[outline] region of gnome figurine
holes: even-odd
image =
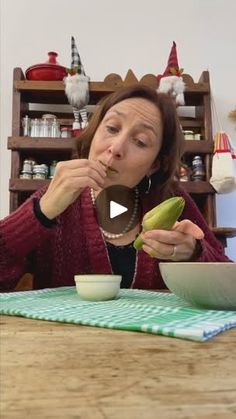
[[[88,104],[89,100],[89,77],[85,73],[84,68],[82,64],[81,59],[76,46],[74,37],[72,35],[71,40],[71,53],[72,55],[71,68],[68,73],[64,80],[65,86],[65,92],[67,96],[69,102],[72,106],[75,119],[75,123],[73,124],[73,128],[79,128],[80,125],[79,120],[79,116],[80,110]]]
[[[174,41],[172,47],[169,57],[167,66],[163,75],[157,75],[157,81],[159,82],[159,86],[157,90],[159,92],[168,93],[172,96],[175,101],[177,106],[185,104],[184,97],[185,84],[182,79],[181,74],[183,73],[183,69],[179,69],[177,55],[176,47],[176,43]]]

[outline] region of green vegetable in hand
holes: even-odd
[[[178,219],[182,212],[184,208],[185,202],[182,197],[173,197],[166,200],[145,214],[143,218],[142,225],[143,229],[141,234],[147,231],[157,229],[170,230]],[[140,234],[134,242],[134,248],[137,250],[141,250],[143,245],[143,241]]]

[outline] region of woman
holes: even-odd
[[[95,112],[89,124],[78,140],[78,152],[80,159],[58,163],[54,177],[48,188],[38,191],[13,213],[0,223],[1,246],[0,265],[1,290],[12,290],[25,272],[32,272],[34,276],[33,288],[38,288],[74,285],[74,275],[80,273],[120,273],[123,277],[121,286],[148,289],[156,289],[164,287],[158,266],[160,260],[181,261],[230,261],[224,254],[221,246],[210,231],[192,199],[173,181],[181,156],[182,136],[174,104],[169,97],[145,86],[139,85],[132,87],[124,88],[102,100]],[[138,219],[126,229],[114,234],[101,228],[97,220],[103,219],[104,213],[96,203],[95,199],[101,191],[108,191],[117,184],[136,191],[132,210],[140,210]],[[143,214],[165,199],[174,195],[183,196],[186,203],[181,219],[171,231],[153,230],[143,234],[144,245],[142,251],[136,252],[133,246],[134,239],[141,230],[141,223]],[[110,195],[105,193],[105,203],[107,206]],[[119,216],[115,225],[119,229]]]

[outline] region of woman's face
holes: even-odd
[[[98,160],[104,165],[108,167],[107,176],[104,187],[112,186],[117,184],[126,186],[132,188],[138,184],[145,175],[150,175],[157,167],[152,166],[160,150],[162,142],[162,124],[160,112],[154,104],[143,98],[131,98],[119,102],[108,110],[100,124],[93,138],[89,154],[89,160]]]

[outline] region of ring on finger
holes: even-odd
[[[170,256],[170,258],[174,258],[176,254],[177,247],[175,244],[173,247],[173,250]]]

